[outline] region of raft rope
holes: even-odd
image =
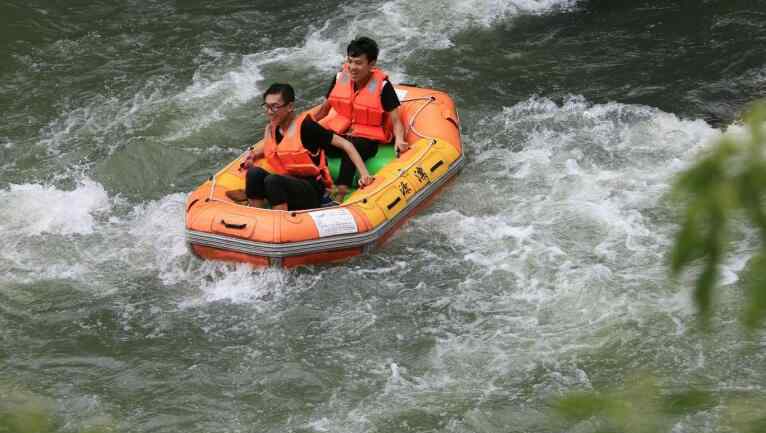
[[[410,130],[421,138],[429,139],[434,142],[435,138],[422,134],[416,129],[414,125],[415,121],[419,115],[428,105],[436,100],[436,96],[430,96],[428,97],[423,97],[407,99],[403,100],[402,103],[408,102],[412,102],[422,100],[429,101],[426,103],[421,105],[413,116],[410,120],[409,125]]]
[[[417,130],[414,125],[418,117],[427,106],[436,101],[436,96],[428,96],[401,100],[402,103],[406,103],[418,101],[427,101],[419,107],[409,121],[409,129],[416,135],[421,138],[429,140],[429,144],[423,153],[423,157],[431,147],[437,143],[437,138],[426,135]],[[405,173],[422,159],[422,157],[416,159],[404,168],[399,168],[399,175],[379,186],[367,196],[371,196],[388,187],[399,179]],[[237,163],[248,152],[246,151],[241,154],[239,158],[214,175],[209,179],[212,183],[207,201],[218,201],[228,203],[228,201],[221,200],[213,197],[218,173],[225,173],[231,164]],[[345,207],[361,202],[366,202],[367,197],[364,197],[339,205]],[[305,209],[307,210],[284,211],[289,212],[294,215],[314,211],[317,209]],[[237,203],[234,205],[243,206]]]
[[[213,195],[214,189],[215,191],[216,182],[217,178],[216,175],[212,175],[214,176],[211,176],[210,180],[212,184],[210,190],[209,195],[207,200],[209,201],[213,201],[214,200]]]
[[[225,173],[229,170],[230,166],[236,163],[239,163],[240,159],[250,150],[248,149],[241,154],[239,158],[236,159],[215,174],[211,176],[209,180],[211,183],[211,187],[206,201],[217,201],[227,203],[229,202],[222,200],[214,198],[214,191],[216,186],[218,174]]]
[[[399,180],[408,170],[418,163],[419,163],[423,156],[425,156],[433,145],[437,143],[437,138],[423,134],[416,129],[414,125],[417,118],[420,114],[427,106],[436,101],[436,96],[429,96],[427,97],[423,97],[407,99],[400,101],[403,103],[418,101],[427,101],[420,106],[411,118],[409,122],[409,128],[413,133],[421,138],[429,140],[429,144],[426,148],[421,157],[416,159],[404,168],[399,168],[399,175],[393,178],[387,182],[379,186],[367,196],[372,196],[376,194],[380,191],[387,188],[392,184]],[[366,203],[367,197],[359,198],[342,204],[341,206],[349,206],[361,202]]]

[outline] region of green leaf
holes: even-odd
[[[766,140],[763,130],[763,125],[766,120],[766,101],[762,101],[754,105],[745,117],[745,120],[749,126],[752,136],[752,141],[755,145],[760,147]]]
[[[700,255],[700,243],[697,237],[697,231],[696,216],[693,212],[689,211],[687,217],[677,235],[671,254],[671,270],[674,275],[678,275],[685,266]]]
[[[765,164],[755,164],[748,171],[744,173],[739,177],[736,188],[737,188],[740,202],[745,209],[752,223],[761,231],[762,241],[766,241],[766,215],[763,211],[762,193],[766,187],[766,179],[761,172],[766,170]]]
[[[746,327],[752,330],[762,324],[766,315],[766,251],[754,257],[751,262],[748,274],[748,281],[746,286],[747,302],[744,312],[744,322]]]
[[[713,288],[717,280],[718,272],[718,263],[713,257],[709,257],[705,264],[704,268],[698,277],[694,292],[694,299],[700,313],[700,317],[704,326],[708,326],[711,308]]]
[[[721,169],[719,159],[715,155],[704,159],[688,170],[680,175],[676,183],[676,189],[679,194],[683,196],[694,196],[699,193],[707,190],[713,185],[717,183]]]

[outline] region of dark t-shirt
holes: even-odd
[[[385,112],[390,112],[396,108],[401,105],[397,95],[393,86],[389,80],[385,80],[385,83],[381,95],[381,103],[383,108]],[[325,97],[329,97],[330,94],[335,86],[337,78],[337,74],[333,79],[333,80]]]
[[[303,145],[311,154],[316,154],[319,149],[326,149],[332,146],[331,142],[333,136],[333,132],[324,128],[309,115],[305,119],[302,124],[300,132]],[[275,135],[276,143],[280,143],[283,138],[283,134],[280,128],[277,128]],[[319,157],[311,157],[315,164],[319,164]]]

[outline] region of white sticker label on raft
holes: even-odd
[[[320,211],[308,212],[314,221],[319,233],[319,237],[324,237],[350,233],[356,233],[358,230],[356,223],[350,211],[344,208],[331,209]]]
[[[395,93],[396,93],[399,100],[401,101],[405,99],[408,92],[407,90],[399,89],[395,89]]]

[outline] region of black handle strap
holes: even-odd
[[[398,197],[396,199],[387,205],[388,210],[390,210],[396,206],[401,200],[401,199],[402,198]]]
[[[243,223],[244,224],[238,224],[228,223],[224,220],[222,218],[221,222],[226,228],[237,229],[243,229],[245,228],[247,224]]]
[[[445,161],[441,160],[436,163],[430,168],[430,171],[433,172],[442,165],[445,163],[443,162]]]

